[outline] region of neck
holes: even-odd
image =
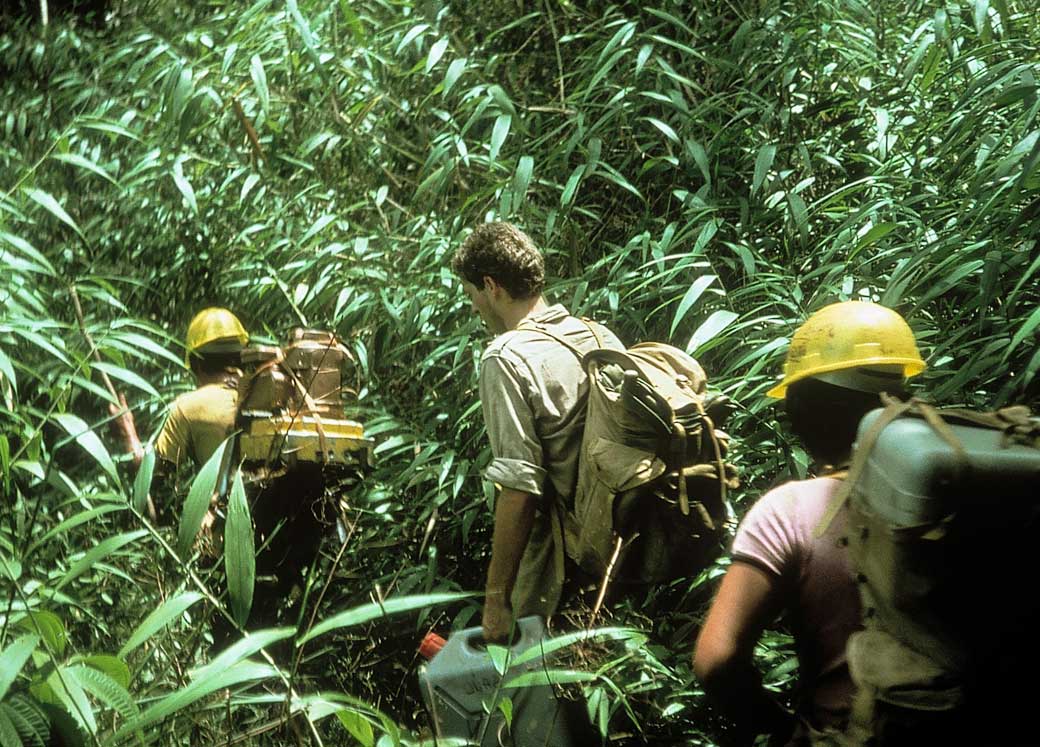
[[[543,296],[539,295],[529,299],[512,300],[502,308],[501,318],[507,330],[515,329],[525,317],[540,313],[550,307]]]
[[[236,373],[231,370],[224,370],[220,371],[207,373],[200,373],[196,374],[197,384],[200,387],[212,384],[224,384],[230,379],[237,378]]]

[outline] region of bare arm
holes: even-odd
[[[730,567],[712,604],[696,644],[693,662],[695,672],[709,696],[735,723],[744,739],[750,742],[754,735],[765,733],[785,737],[793,730],[796,719],[763,688],[760,676],[753,664],[754,649],[766,625],[778,614],[780,607],[780,587],[777,579],[754,565],[737,560]]]
[[[492,642],[503,642],[508,639],[512,621],[512,611],[509,601],[516,579],[521,559],[528,542],[534,519],[537,496],[515,489],[503,488],[498,497],[496,505],[492,545],[492,554],[488,569],[483,624],[485,639]]]

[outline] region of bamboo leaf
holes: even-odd
[[[669,337],[674,336],[676,329],[702,294],[715,280],[717,276],[711,275],[706,275],[698,278],[693,282],[685,294],[678,307],[669,332]]]
[[[270,95],[266,73],[263,63],[259,55],[253,55],[250,60],[250,76],[252,80],[263,112],[268,115],[270,108]]]
[[[425,71],[428,75],[443,56],[447,48],[449,41],[448,37],[442,37],[432,46],[428,54],[425,66]]]
[[[118,474],[114,463],[110,455],[98,437],[84,421],[71,413],[58,413],[51,416],[56,421],[102,468],[112,479],[118,481]]]
[[[295,634],[295,628],[289,627],[281,627],[249,632],[242,638],[229,646],[210,662],[192,672],[192,679],[197,680],[205,680],[217,673],[238,664],[261,649],[288,638]]]
[[[714,338],[739,317],[736,313],[724,309],[713,312],[698,328],[694,333],[686,347],[686,351],[692,355],[696,355],[697,350]]]
[[[94,162],[80,155],[73,153],[60,153],[50,156],[55,160],[70,164],[94,174],[104,179],[114,185],[118,186],[118,182],[106,171]]]
[[[608,627],[589,630],[581,630],[544,640],[514,656],[511,664],[514,668],[536,659],[548,657],[555,652],[573,645],[597,641],[629,641],[642,642],[646,640],[645,634],[633,629],[614,627]]]
[[[183,507],[178,532],[178,553],[185,557],[190,551],[201,527],[202,521],[218,489],[218,482],[224,469],[224,455],[230,441],[234,435],[223,441],[199,472],[193,481]]]
[[[250,682],[271,678],[277,675],[277,670],[271,666],[244,661],[224,669],[207,672],[205,678],[196,678],[186,686],[166,696],[134,718],[127,720],[111,738],[115,742],[144,728],[163,721],[173,714],[183,711],[189,706],[216,691]]]
[[[651,117],[647,117],[644,119],[666,136],[667,139],[678,144],[680,142],[677,134],[671,126],[657,118]]]
[[[159,392],[147,381],[139,375],[132,371],[106,362],[96,361],[90,365],[96,370],[103,371],[111,377],[143,391],[157,398],[160,398]]]
[[[452,61],[448,67],[443,82],[442,97],[447,97],[465,70],[467,65],[467,58],[459,58]]]
[[[122,658],[179,618],[193,605],[205,597],[195,592],[183,592],[169,599],[158,608],[152,611],[138,626],[132,633],[118,653]]]
[[[156,459],[155,449],[149,445],[144,450],[144,454],[133,485],[132,506],[139,514],[146,514],[148,510],[148,498],[151,487]]]
[[[513,117],[509,114],[501,114],[496,119],[493,129],[490,143],[489,156],[489,160],[493,162],[497,159],[502,146],[507,138]]]
[[[148,534],[147,530],[137,530],[120,534],[106,539],[96,545],[84,554],[82,558],[74,562],[54,588],[56,592],[72,581],[93,568],[96,563],[126,545]]]
[[[27,555],[49,542],[53,539],[64,534],[74,527],[80,526],[108,513],[125,510],[125,506],[121,506],[117,504],[108,504],[75,514],[62,522],[32,542],[29,547]]]
[[[330,631],[363,624],[389,615],[403,613],[434,606],[449,604],[471,598],[474,594],[466,593],[433,593],[428,594],[400,597],[386,600],[381,603],[375,602],[359,606],[336,614],[318,624],[299,639],[297,645],[301,645],[312,639]]]
[[[255,576],[254,532],[242,478],[241,470],[237,469],[230,494],[224,539],[225,551],[225,565],[228,583],[228,589],[233,615],[237,623],[244,627],[248,619],[253,599]]]
[[[183,158],[178,158],[174,165],[171,173],[175,184],[193,213],[198,215],[198,206],[195,193],[191,184],[185,176],[183,172]]]
[[[31,655],[36,649],[40,641],[39,636],[31,633],[20,636],[0,652],[0,701],[2,701]]]
[[[759,150],[755,162],[753,182],[750,194],[754,195],[763,185],[774,160],[776,153],[776,144],[765,144]]]
[[[75,231],[85,241],[85,237],[76,223],[72,218],[51,194],[35,188],[25,188],[23,192],[32,200]]]

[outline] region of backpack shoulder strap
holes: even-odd
[[[575,345],[559,335],[549,330],[546,325],[527,319],[523,319],[515,329],[534,331],[542,334],[554,340],[572,352],[576,357],[580,364],[586,354]],[[597,343],[597,348],[601,348],[604,344],[601,336],[597,331],[591,321],[585,318],[579,318],[588,328],[593,335]]]

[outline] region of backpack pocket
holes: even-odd
[[[612,555],[615,538],[615,501],[619,495],[629,493],[655,480],[665,472],[667,466],[653,452],[628,446],[605,438],[596,438],[587,444],[583,459],[584,468],[580,474],[576,492],[574,509],[577,526],[577,540],[568,554],[589,573],[599,574],[604,571]]]

